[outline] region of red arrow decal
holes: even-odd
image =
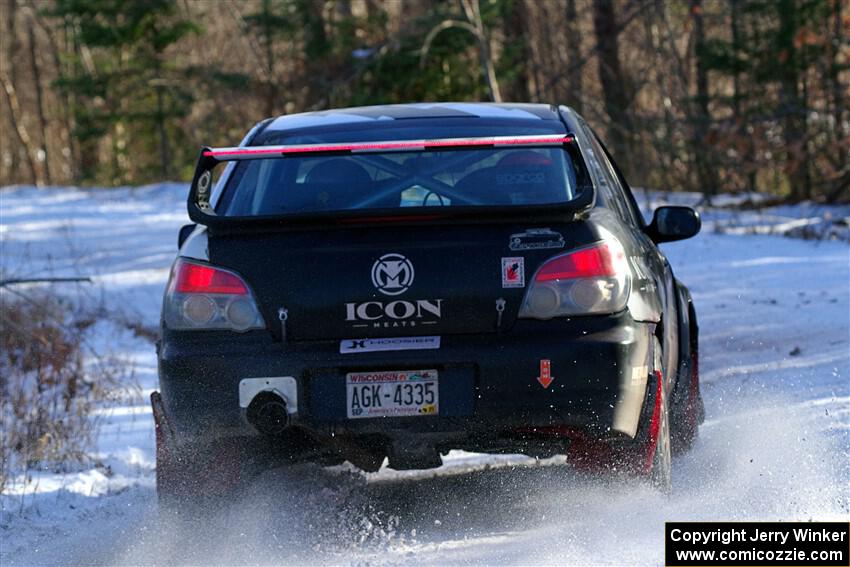
[[[551,376],[551,361],[547,359],[540,359],[540,374],[537,378],[537,380],[544,388],[548,388],[555,379]]]

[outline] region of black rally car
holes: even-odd
[[[377,470],[385,460],[395,469],[436,467],[449,449],[548,456],[565,453],[578,466],[624,469],[668,485],[671,453],[688,447],[703,416],[697,369],[697,322],[688,290],[676,280],[657,243],[695,236],[701,226],[696,212],[682,207],[659,207],[651,224],[644,224],[628,185],[604,147],[581,117],[569,108],[545,105],[440,103],[355,108],[285,116],[258,123],[238,147],[202,150],[187,203],[193,224],[184,228],[164,300],[158,357],[161,392],[152,396],[157,432],[157,471],[160,498],[170,502],[188,495],[225,491],[254,472],[296,460],[332,464],[347,460],[365,470]]]

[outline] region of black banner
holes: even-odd
[[[733,566],[741,567],[758,566],[762,567],[775,566],[850,567],[850,523],[834,522],[667,522],[665,528],[665,564],[669,567]]]

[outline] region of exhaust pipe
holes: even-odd
[[[275,392],[267,390],[259,393],[252,399],[247,409],[247,421],[261,434],[269,436],[278,436],[289,427],[290,421],[285,400]]]

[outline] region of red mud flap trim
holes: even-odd
[[[641,472],[648,475],[652,469],[655,451],[658,441],[660,426],[663,390],[663,382],[660,370],[656,370],[652,373],[655,375],[657,387],[656,386],[655,402],[649,428],[649,438],[647,444],[646,454]]]
[[[531,438],[559,438],[565,440],[566,444],[565,455],[569,463],[578,470],[589,473],[602,473],[618,466],[622,458],[608,441],[591,438],[584,429],[567,426],[542,426],[540,427],[525,427],[513,429],[511,432]]]

